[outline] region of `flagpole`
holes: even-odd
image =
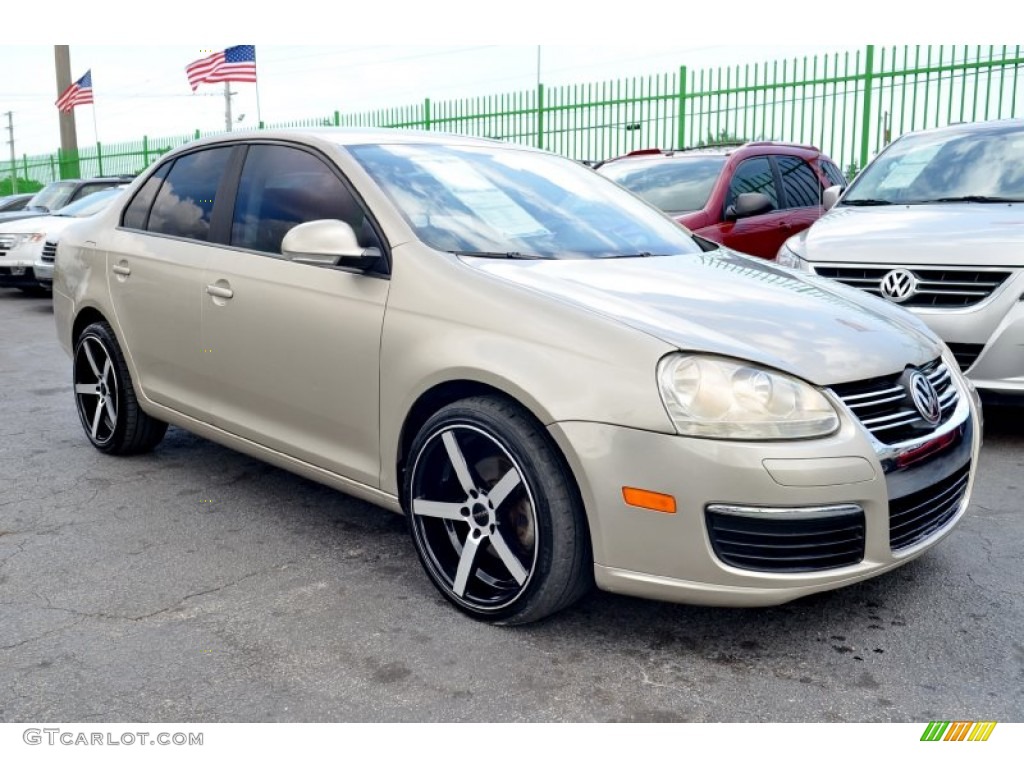
[[[257,127],[261,130],[263,127],[260,106],[259,89],[259,85],[258,72],[257,74],[255,82],[257,109]],[[255,54],[254,57],[255,60]]]

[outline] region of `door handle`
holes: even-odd
[[[125,264],[116,264],[112,267],[112,271],[117,275],[124,276],[129,276],[131,273],[131,269]]]
[[[233,297],[233,292],[230,288],[219,286],[215,284],[211,284],[206,286],[206,292],[210,295],[218,298],[229,299]]]

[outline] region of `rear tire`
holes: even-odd
[[[443,407],[423,425],[412,443],[403,496],[414,544],[426,572],[445,598],[474,618],[501,625],[516,625],[538,620],[572,605],[592,587],[593,569],[589,535],[584,512],[572,474],[543,427],[529,412],[508,399],[479,395]]]
[[[113,331],[107,322],[97,322],[88,326],[77,339],[73,359],[73,376],[76,405],[86,435],[95,447],[102,452],[118,455],[129,455],[149,452],[162,440],[168,425],[164,422],[147,415],[139,406],[126,362]]]

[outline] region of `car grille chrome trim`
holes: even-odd
[[[958,471],[921,491],[899,498],[890,500],[890,545],[893,553],[907,549],[942,531],[956,515],[964,500],[970,479],[970,463]]]
[[[42,250],[41,261],[45,263],[54,263],[57,244],[56,242],[47,240],[44,244],[44,246]]]
[[[12,235],[0,235],[0,257],[6,256],[8,251],[15,245],[16,237]]]
[[[899,302],[901,306],[912,307],[961,308],[974,306],[989,298],[1014,272],[1010,269],[964,267],[924,267],[905,265],[812,264],[811,268],[815,274],[858,288],[882,297],[882,280],[893,270],[902,269],[911,272],[916,280],[913,295]]]
[[[765,572],[809,572],[834,569],[855,565],[863,561],[865,550],[865,516],[862,508],[854,504],[846,504],[829,507],[787,508],[752,507],[723,504],[710,504],[705,511],[707,530],[716,557],[727,565],[746,570]]]
[[[961,370],[965,372],[971,368],[981,353],[984,348],[985,344],[955,343],[948,343],[947,345],[954,356]]]
[[[833,386],[831,390],[846,406],[868,431],[883,443],[892,444],[927,434],[946,422],[953,413],[959,401],[959,394],[946,365],[941,359],[936,359],[920,368],[935,389],[939,397],[941,416],[938,425],[927,423],[916,409],[904,381],[906,376],[904,372],[865,381]]]

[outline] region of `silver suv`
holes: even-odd
[[[873,160],[827,214],[806,231],[790,239],[779,252],[778,261],[871,292],[910,310],[921,318],[947,343],[961,368],[979,389],[992,396],[1024,397],[1024,234],[1024,120],[1004,120],[958,125],[904,135]],[[826,199],[839,191],[828,190]]]

